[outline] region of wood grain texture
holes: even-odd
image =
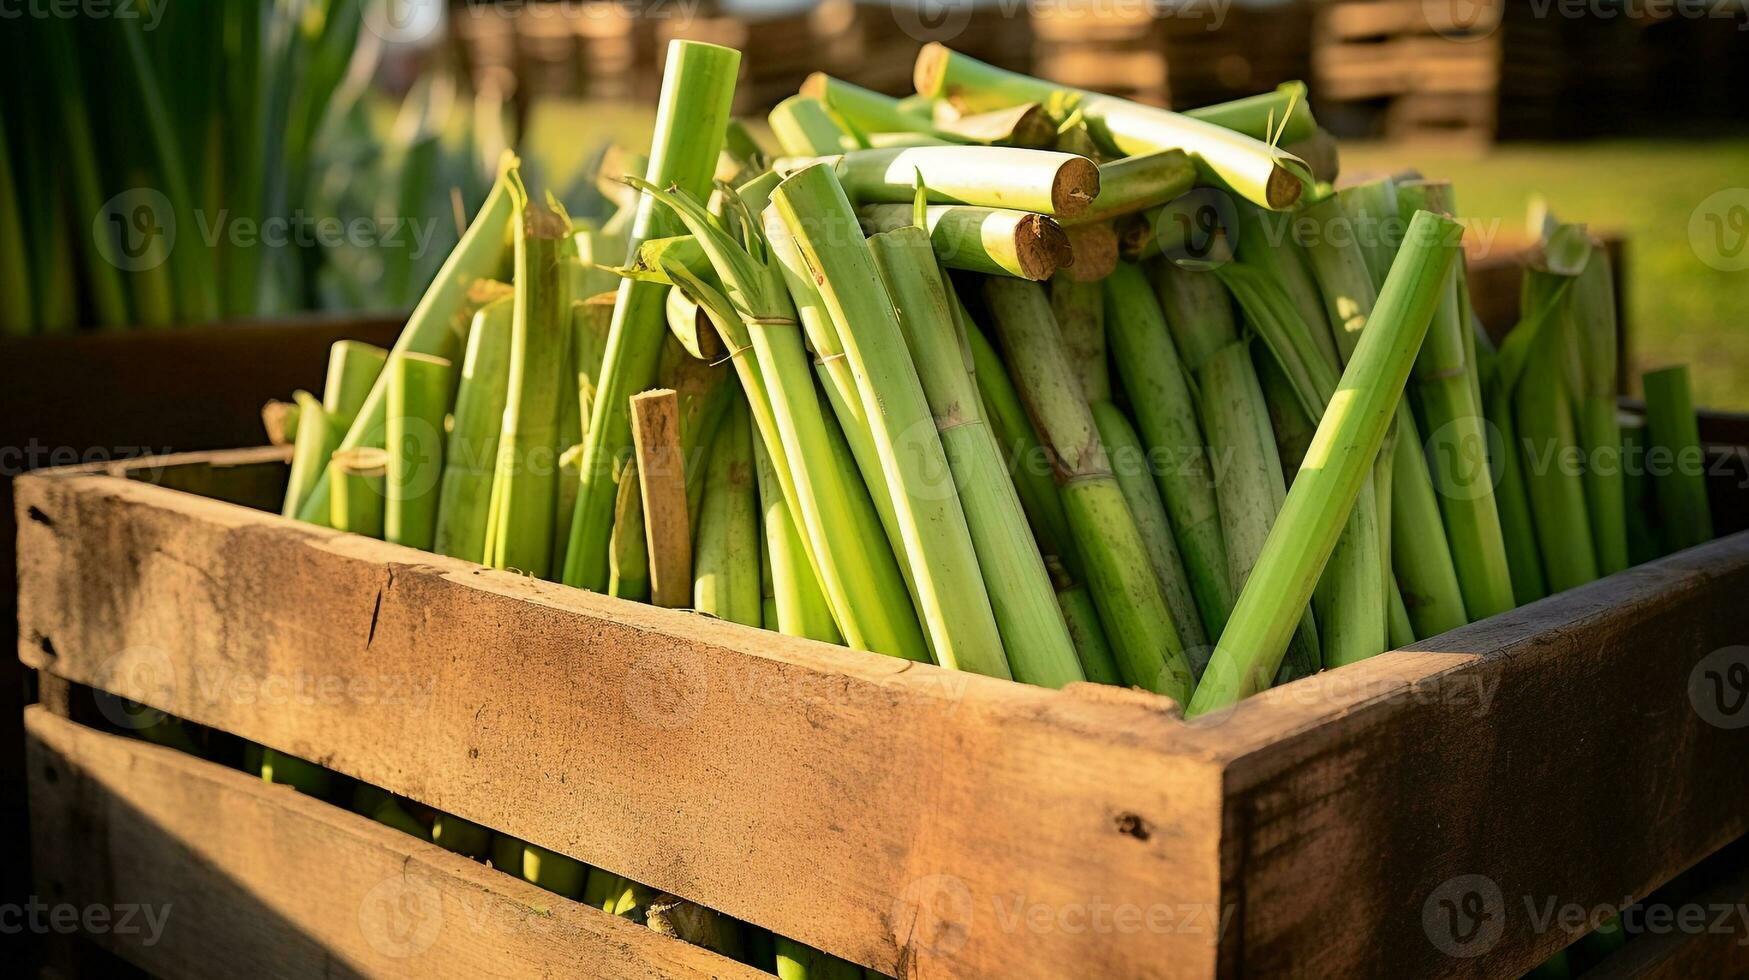
[[[102,474],[33,476],[20,484],[21,506],[37,508],[48,521],[28,521],[20,651],[27,663],[303,757],[887,972],[909,976],[1209,976],[1214,968],[1213,920],[1183,921],[1217,905],[1220,768],[1207,752],[1174,747],[1183,723],[1165,698],[1080,696],[951,672],[582,592]]]
[[[26,663],[282,749],[898,976],[1488,976],[1521,973],[1561,945],[1562,936],[1532,927],[1525,902],[1597,904],[1645,894],[1749,829],[1749,729],[1690,689],[1748,642],[1738,607],[1749,588],[1749,534],[1727,538],[1402,650],[1263,693],[1227,713],[1185,723],[1165,698],[1088,686],[1054,692],[870,655],[568,589],[89,471],[21,480],[20,502],[48,519],[21,521],[34,562],[23,570],[20,652]],[[1447,955],[1426,923],[1472,874],[1498,888],[1501,933],[1473,956]]]
[[[96,731],[31,707],[26,714],[35,853],[45,903],[105,908],[111,917],[81,935],[155,975],[192,978],[267,977],[420,977],[543,976],[751,980],[765,974],[617,917],[606,915],[344,810],[224,767],[146,743]]]

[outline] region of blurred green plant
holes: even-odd
[[[0,82],[9,96],[0,107],[0,336],[187,324],[315,309],[406,309],[421,294],[487,192],[500,151],[514,143],[506,86],[490,78],[465,91],[440,45],[415,54],[423,69],[403,99],[379,87],[385,42],[363,26],[366,0],[223,0],[213,4],[163,4],[152,19],[37,17],[0,37]],[[605,217],[613,209],[590,182],[580,180],[561,197],[575,218]]]

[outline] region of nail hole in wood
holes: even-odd
[[[38,645],[43,654],[49,657],[54,657],[59,656],[51,639],[51,638],[45,635],[38,635]]]
[[[1151,836],[1151,829],[1146,821],[1139,815],[1132,813],[1122,813],[1117,816],[1115,823],[1116,830],[1121,834],[1133,837],[1138,840],[1145,841],[1149,840]]]
[[[44,511],[33,505],[27,508],[27,514],[30,520],[34,521],[49,527],[54,527],[54,522]]]

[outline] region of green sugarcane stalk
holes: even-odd
[[[303,499],[307,495],[343,437],[346,422],[329,414],[319,399],[307,391],[294,391],[294,398],[299,407],[298,422],[290,465],[286,495],[282,508],[282,516],[295,517]]]
[[[912,564],[904,558],[906,551],[898,514],[846,351],[817,283],[806,265],[795,238],[775,210],[767,207],[762,220],[763,230],[814,357],[815,370],[829,408],[825,418],[825,429],[842,442],[855,468],[842,468],[843,456],[838,457],[841,484],[849,488],[861,483],[877,514],[886,549],[869,537],[867,546],[877,552],[887,549],[894,557],[919,621],[923,614]],[[873,529],[859,522],[857,532],[866,536]],[[769,204],[769,190],[763,195]]]
[[[404,352],[390,359],[386,437],[388,456],[385,486],[384,538],[389,542],[430,551],[434,545],[440,483],[444,468],[444,427],[455,385],[455,371],[451,362],[443,358]]]
[[[1360,251],[1376,292],[1382,285],[1401,240],[1401,221],[1395,181],[1387,176],[1342,189],[1336,194],[1343,213],[1349,221],[1355,246]]]
[[[1020,682],[1056,688],[1085,679],[1042,557],[1028,530],[1024,512],[982,410],[965,341],[924,229],[914,226],[875,235],[868,241],[883,282],[897,309],[902,332],[939,436],[1012,674]]]
[[[350,426],[364,407],[370,393],[382,377],[386,391],[387,378],[382,374],[391,352],[357,340],[342,340],[334,343],[331,348],[324,388],[324,406],[331,415]]]
[[[936,130],[930,117],[909,111],[902,107],[899,100],[816,71],[805,79],[800,89],[800,95],[819,100],[858,131],[865,133],[909,132],[935,136]]]
[[[438,813],[434,819],[430,835],[431,840],[453,853],[461,854],[479,860],[485,860],[490,856],[493,833],[490,829],[452,814]]]
[[[432,551],[484,565],[486,554],[486,530],[504,409],[508,396],[510,352],[514,305],[512,298],[502,297],[482,307],[474,316],[456,394],[452,426],[445,451]]]
[[[775,971],[780,980],[864,980],[864,972],[862,968],[784,937],[775,937]]]
[[[560,395],[571,389],[569,382],[574,381],[577,398],[576,419],[580,427],[591,417],[596,384],[611,323],[615,293],[607,291],[590,294],[587,299],[573,299],[570,312],[568,369],[572,372]],[[563,569],[571,537],[571,522],[575,515],[575,500],[581,481],[582,433],[580,428],[576,439],[560,456],[559,489],[555,510],[553,568]],[[575,298],[579,284],[573,281],[571,295]]]
[[[1152,453],[1165,455],[1152,469],[1167,509],[1206,636],[1218,636],[1224,627],[1234,596],[1217,497],[1218,486],[1212,471],[1182,363],[1168,333],[1167,320],[1144,275],[1133,264],[1121,264],[1105,282],[1107,339],[1144,442]]]
[[[1265,356],[1253,358],[1253,363],[1269,414],[1282,471],[1287,482],[1291,482],[1292,475],[1297,472],[1316,429],[1298,397],[1290,380],[1276,360],[1265,352]]]
[[[486,564],[542,578],[550,577],[556,502],[561,401],[566,398],[563,372],[569,341],[569,308],[560,258],[566,231],[564,220],[547,206],[530,203],[517,180],[515,186],[516,207],[513,310],[506,400],[495,463]]]
[[[1378,283],[1370,269],[1368,253],[1361,245],[1355,219],[1345,210],[1343,197],[1339,194],[1328,196],[1301,209],[1301,215],[1321,231],[1304,245],[1304,251],[1330,326],[1340,363],[1347,363],[1376,301]]]
[[[1240,260],[1266,273],[1289,299],[1305,331],[1325,363],[1335,372],[1343,365],[1318,286],[1314,279],[1309,258],[1293,233],[1298,214],[1269,212],[1240,202],[1237,207],[1239,228],[1233,245]]]
[[[819,99],[797,94],[780,101],[768,114],[768,124],[785,155],[794,156],[826,155],[861,148],[861,143],[834,119],[826,104]]]
[[[387,463],[387,451],[378,447],[357,447],[337,450],[332,454],[330,466],[337,475],[332,485],[329,527],[380,539],[383,532],[383,484]]]
[[[670,337],[665,343],[659,362],[657,386],[676,390],[680,412],[680,446],[685,474],[703,474],[707,467],[717,431],[727,417],[735,395],[730,369],[724,361],[708,362],[691,356],[677,339]],[[685,486],[687,499],[689,526],[696,529],[705,486],[703,479],[688,479]]]
[[[1246,582],[1285,497],[1286,488],[1265,399],[1246,343],[1241,340],[1228,296],[1215,276],[1164,262],[1154,264],[1154,284],[1165,325],[1195,384],[1194,419],[1199,419],[1210,457],[1220,465],[1219,478],[1213,481],[1230,594],[1237,595]],[[1284,665],[1283,681],[1315,673],[1322,661],[1316,616],[1308,608]]]
[[[761,557],[750,416],[744,399],[736,398],[714,440],[703,480],[703,500],[695,530],[693,608],[721,619],[753,626],[761,626]]]
[[[773,164],[780,174],[791,175],[818,164],[829,164],[847,193],[860,203],[911,202],[918,178],[923,181],[931,203],[1003,208],[1067,218],[1085,212],[1100,192],[1099,168],[1090,160],[1067,153],[1006,147],[964,146],[926,146],[855,150],[838,156],[786,158]]]
[[[1211,648],[1208,635],[1204,632],[1178,548],[1141,439],[1123,412],[1107,400],[1090,404],[1097,430],[1117,481],[1146,548],[1154,574],[1159,581],[1193,673],[1201,672]]]
[[[590,867],[569,857],[531,843],[524,843],[522,858],[522,877],[531,883],[565,897],[576,897],[581,895],[586,877],[591,873]]]
[[[1020,279],[986,278],[983,291],[1016,386],[1049,453],[1069,527],[1078,544],[1090,590],[1125,682],[1187,703],[1195,681],[1158,578],[1134,572],[1150,565],[1147,550],[1112,471],[1090,410],[1074,379],[1043,288]]]
[[[772,616],[765,618],[765,627],[788,635],[801,636],[830,643],[842,643],[842,638],[808,556],[806,544],[785,498],[776,468],[762,439],[753,439],[753,447],[765,545],[765,569],[770,579],[770,593],[773,607]]]
[[[409,835],[423,838],[429,838],[429,830],[402,806],[400,800],[384,789],[361,783],[355,786],[349,809]]]
[[[474,282],[497,274],[510,243],[509,232],[514,209],[511,199],[510,179],[518,164],[514,156],[505,156],[498,178],[474,219],[415,308],[394,347],[394,352],[412,352],[452,357],[462,341],[458,334],[469,326],[463,317]],[[387,379],[379,377],[340,444],[342,449],[383,445]],[[298,519],[323,524],[329,511],[330,479],[325,472],[304,501]]]
[[[1374,314],[1319,424],[1317,435],[1220,640],[1208,670],[1186,712],[1191,717],[1229,706],[1267,687],[1276,672],[1303,605],[1309,600],[1347,523],[1347,515],[1373,478],[1373,466],[1427,328],[1442,297],[1461,246],[1461,226],[1440,215],[1416,213],[1379,298]]]
[[[956,307],[969,343],[981,405],[1007,466],[1035,541],[1051,576],[1057,599],[1086,678],[1095,683],[1122,684],[1122,678],[1082,575],[1083,568],[1052,471],[1023,405],[995,349],[970,320],[956,296]]]
[[[1107,356],[1104,289],[1100,282],[1083,282],[1060,272],[1051,278],[1049,288],[1053,313],[1073,370],[1088,401],[1094,403],[1110,401],[1113,395]]]
[[[926,212],[926,223],[938,261],[948,268],[993,275],[1006,275],[1035,280],[1047,279],[1074,260],[1069,238],[1055,219],[1028,211],[963,205],[931,205]],[[865,230],[871,234],[907,226],[913,222],[913,207],[902,204],[865,204],[857,210]]]
[[[1622,448],[1625,506],[1628,525],[1628,538],[1631,564],[1638,565],[1662,556],[1664,552],[1652,515],[1653,493],[1649,476],[1644,467],[1648,438],[1643,418],[1622,424],[1623,443]]]
[[[1542,332],[1557,316],[1559,303],[1543,302],[1538,309],[1528,311],[1507,335],[1495,359],[1485,388],[1488,420],[1500,434],[1498,449],[1490,444],[1490,469],[1496,483],[1495,496],[1506,544],[1516,604],[1523,605],[1550,594],[1535,527],[1513,411],[1513,396],[1529,352]]]
[[[607,593],[614,597],[647,602],[651,596],[649,559],[640,480],[635,455],[627,458],[616,482],[617,493],[613,527],[609,540],[609,577]]]
[[[609,585],[608,547],[615,507],[615,462],[630,444],[629,397],[653,384],[662,345],[665,289],[659,284],[626,279],[621,282],[584,446],[578,490],[562,581],[599,592]],[[722,145],[741,57],[736,50],[699,42],[677,40],[670,42],[646,180],[659,188],[677,187],[698,198],[707,193]],[[639,197],[636,218],[628,236],[628,254],[645,240],[670,235],[675,221],[647,192]]]
[[[1714,534],[1705,480],[1706,456],[1699,435],[1686,366],[1674,366],[1644,373],[1641,379],[1645,397],[1648,461],[1656,457],[1661,465],[1649,466],[1665,551],[1681,550],[1711,540]]]
[[[1196,181],[1195,165],[1183,150],[1170,150],[1127,157],[1101,164],[1099,168],[1100,193],[1086,210],[1063,220],[1070,226],[1110,221],[1118,217],[1150,209],[1168,203],[1190,189]]]
[[[1312,180],[1307,164],[1261,140],[1208,121],[1093,92],[1067,88],[991,66],[932,42],[919,52],[913,79],[918,93],[991,107],[1027,102],[1043,103],[1057,116],[1079,110],[1096,139],[1131,157],[1178,148],[1190,154],[1206,171],[1249,200],[1277,210],[1291,207]],[[1243,115],[1247,124],[1253,112],[1233,113],[1229,120]],[[1285,125],[1273,138],[1286,136]]]
[[[1289,81],[1281,84],[1273,91],[1203,107],[1186,110],[1185,115],[1260,139],[1274,138],[1280,144],[1292,144],[1312,138],[1319,130],[1308,102],[1308,87],[1303,81]]]
[[[861,240],[853,208],[830,167],[818,164],[791,175],[773,191],[771,209],[791,234],[845,348],[897,516],[906,557],[934,657],[939,665],[1000,677],[1011,676],[963,508],[949,478],[950,468],[896,315],[868,246]]]
[[[1475,402],[1471,374],[1476,369],[1470,354],[1472,333],[1461,298],[1464,284],[1455,273],[1415,364],[1413,388],[1427,432],[1427,456],[1468,621],[1475,621],[1515,608],[1515,602],[1505,541],[1495,502],[1481,405]],[[1455,213],[1449,184],[1408,180],[1397,187],[1398,206],[1405,223],[1416,210],[1429,210],[1452,217]]]
[[[1549,588],[1555,593],[1593,581],[1600,576],[1583,482],[1583,462],[1574,421],[1576,353],[1572,348],[1574,334],[1571,277],[1547,269],[1527,268],[1521,309],[1534,312],[1546,304],[1551,308],[1551,319],[1529,347],[1512,399],[1512,413],[1525,475],[1525,485]]]
[[[1581,368],[1581,384],[1575,395],[1578,437],[1585,455],[1584,490],[1600,574],[1607,575],[1626,569],[1629,564],[1624,476],[1621,457],[1622,436],[1617,414],[1616,379],[1618,370],[1617,325],[1614,276],[1607,251],[1599,240],[1592,242],[1587,266],[1574,282],[1572,298],[1575,341]]]
[[[791,287],[801,294],[807,275],[781,222],[768,208],[764,223],[751,219],[752,201],[745,201],[744,244],[730,239],[696,201],[684,193],[671,194],[643,184],[691,230],[727,291],[727,295],[687,268],[677,255],[661,264],[674,282],[685,286],[706,309],[727,347],[756,424],[839,629],[848,646],[924,662],[930,656],[897,559],[889,546],[877,509],[829,412],[823,411],[808,362]]]
[[[707,949],[733,960],[745,960],[746,953],[742,927],[740,923],[706,907],[664,893],[652,897],[645,908],[645,923],[652,932]]]

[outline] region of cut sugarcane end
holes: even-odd
[[[1015,246],[1021,272],[1024,278],[1039,281],[1049,279],[1057,270],[1071,266],[1074,256],[1069,237],[1059,223],[1044,215],[1028,214],[1019,222]]]
[[[1051,198],[1054,215],[1067,219],[1088,209],[1100,191],[1100,175],[1098,165],[1085,157],[1073,156],[1056,171],[1051,188]]]

